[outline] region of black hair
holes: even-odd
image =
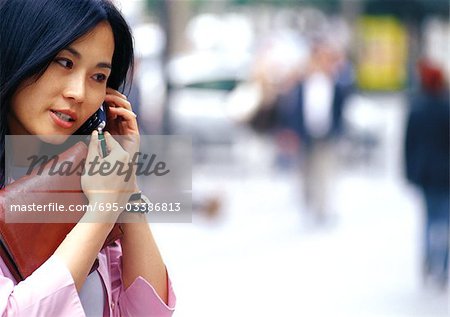
[[[106,86],[114,89],[125,88],[127,75],[133,68],[133,41],[129,26],[124,19],[121,14],[110,0],[0,0],[0,156],[0,189],[5,183],[5,137],[8,132],[7,120],[12,96],[23,81],[30,78],[38,79],[45,71],[56,55],[67,46],[93,29],[98,23],[105,21],[110,24],[114,36],[115,46],[112,61],[112,70]]]

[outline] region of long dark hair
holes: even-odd
[[[0,189],[5,183],[5,136],[8,132],[7,118],[10,110],[10,102],[19,85],[25,80],[31,78],[38,79],[45,71],[53,59],[60,51],[91,30],[101,21],[108,21],[114,34],[115,48],[112,61],[112,70],[106,86],[116,89],[125,88],[127,75],[133,68],[133,44],[130,29],[120,12],[109,0],[0,0],[0,159]]]

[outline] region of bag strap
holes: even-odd
[[[3,260],[12,275],[16,281],[17,283],[23,280],[23,278],[20,273],[17,266],[12,258],[3,242],[3,241],[0,237],[0,256]]]

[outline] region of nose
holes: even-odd
[[[66,85],[65,85],[63,94],[65,98],[71,99],[72,100],[77,103],[82,103],[85,99],[86,89],[86,85],[85,80],[83,75],[77,75],[73,74],[75,75],[67,79]]]

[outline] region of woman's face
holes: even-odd
[[[75,132],[100,106],[104,100],[106,93],[106,83],[111,71],[111,65],[114,48],[114,39],[111,27],[107,22],[101,22],[92,31],[75,41],[66,48],[59,52],[41,77],[35,82],[31,79],[25,80],[19,87],[12,99],[10,113],[8,119],[9,130],[11,135],[40,135],[44,136],[59,135],[69,136]]]

